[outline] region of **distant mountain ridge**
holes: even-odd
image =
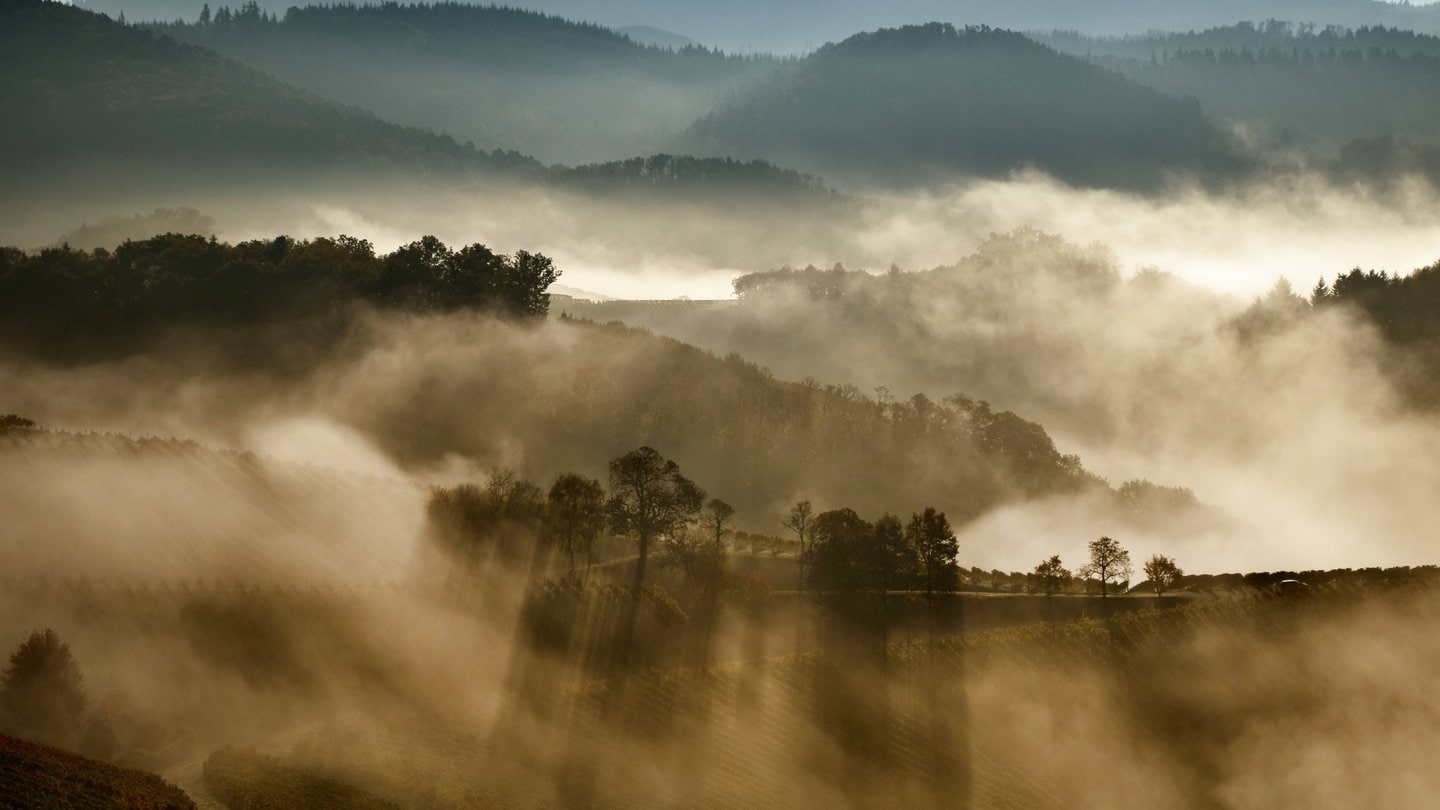
[[[388,123],[360,110],[338,106],[204,50],[128,26],[66,4],[33,0],[5,0],[0,11],[0,169],[0,180],[17,184],[78,182],[88,189],[105,182],[178,186],[191,182],[276,176],[290,180],[325,171],[353,179],[390,172],[441,177],[503,175],[540,171],[541,164],[517,153],[483,152],[442,135]]]
[[[842,182],[892,187],[937,184],[966,177],[998,176],[1032,166],[1075,185],[1156,189],[1170,174],[1191,174],[1210,179],[1232,175],[1245,168],[1237,149],[1204,116],[1196,103],[1171,98],[1010,31],[934,23],[864,33],[825,47],[748,94],[696,122],[677,144],[678,151],[768,160]]]
[[[1322,27],[1273,19],[1187,32],[1100,38],[1062,31],[1036,37],[1059,50],[1081,56],[1167,94],[1196,97],[1208,113],[1246,127],[1250,131],[1279,141],[1335,149],[1353,139],[1395,136],[1432,140],[1440,130],[1440,107],[1432,102],[1440,96],[1440,37],[1387,27]]]
[[[1238,20],[1275,18],[1352,27],[1363,25],[1395,25],[1440,34],[1440,6],[1385,2],[1378,0],[1213,0],[1203,3],[1168,0],[906,0],[882,4],[855,0],[826,0],[816,3],[777,3],[766,0],[734,0],[728,3],[678,3],[668,0],[517,0],[511,6],[617,28],[640,25],[685,33],[705,45],[740,53],[803,54],[859,31],[910,24],[920,20],[935,20],[957,24],[982,24],[1019,30],[1071,29],[1094,35],[1139,34],[1154,30],[1183,31],[1232,24]],[[116,15],[123,10],[131,20],[194,20],[207,0],[78,0],[83,6]],[[293,0],[258,0],[262,10],[283,15]]]
[[[513,8],[448,2],[436,3],[292,7],[279,18],[265,12],[253,1],[234,9],[222,5],[212,16],[152,26],[153,30],[208,48],[328,98],[369,109],[390,120],[450,133],[455,137],[533,154],[548,163],[589,163],[658,151],[667,139],[740,88],[753,84],[781,63],[775,59],[731,56],[699,47],[655,47],[602,27]]]

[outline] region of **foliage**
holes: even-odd
[[[1340,311],[1362,318],[1384,339],[1389,351],[1379,356],[1379,367],[1412,404],[1433,408],[1440,404],[1440,377],[1433,372],[1440,364],[1440,261],[1405,274],[1357,268],[1336,275],[1332,282],[1318,281],[1308,299],[1295,294],[1283,278],[1268,294],[1256,300],[1234,324],[1238,333],[1249,340],[1263,340],[1311,322],[1312,318]]]
[[[143,808],[150,810],[192,810],[196,806],[183,791],[153,774],[98,761],[0,734],[0,806],[29,810],[85,810],[102,807]]]
[[[35,427],[35,421],[15,414],[5,414],[0,416],[0,433],[28,431]]]
[[[702,521],[708,531],[712,533],[715,548],[723,548],[723,536],[729,531],[729,527],[735,513],[734,508],[726,502],[717,498],[710,498],[703,507]]]
[[[79,734],[81,720],[88,703],[82,684],[82,676],[68,646],[61,642],[53,630],[47,628],[31,633],[10,656],[8,665],[0,679],[0,726],[12,733],[44,743],[72,747]]]
[[[209,235],[215,233],[216,225],[214,218],[189,207],[170,209],[155,209],[149,213],[107,217],[96,224],[86,224],[63,235],[54,241],[52,247],[71,247],[84,250],[111,249],[126,241],[145,239],[158,234],[176,233]]]
[[[811,529],[811,544],[806,553],[811,583],[820,590],[828,592],[842,602],[857,593],[867,591],[883,594],[888,590],[908,587],[915,582],[941,589],[953,586],[953,580],[946,582],[943,555],[944,539],[938,535],[942,528],[933,520],[934,510],[928,510],[932,519],[928,523],[918,515],[907,528],[895,515],[883,515],[872,524],[859,517],[852,509],[838,509],[815,515]],[[938,556],[932,560],[936,581],[928,579],[921,548],[932,540],[930,551]],[[927,531],[938,532],[935,537],[922,536]],[[949,561],[953,572],[953,555]]]
[[[548,542],[566,555],[572,573],[576,566],[575,555],[580,554],[588,568],[592,562],[592,552],[594,541],[607,526],[604,491],[599,481],[574,473],[566,473],[557,477],[546,498],[544,523]]]
[[[644,446],[614,459],[609,463],[610,498],[607,507],[611,527],[616,533],[634,535],[639,549],[634,588],[638,591],[643,584],[645,564],[651,541],[658,539],[675,538],[680,532],[694,522],[704,503],[705,493],[681,473],[676,462],[666,459],[651,447]]]
[[[1065,568],[1059,556],[1055,555],[1037,565],[1033,574],[1044,594],[1049,596],[1068,588],[1073,578],[1071,572]]]
[[[388,310],[428,313],[481,309],[512,316],[541,316],[549,310],[546,290],[560,275],[550,258],[521,250],[508,257],[475,243],[453,251],[431,235],[378,256],[368,241],[346,236],[298,241],[285,236],[230,244],[196,235],[168,234],[121,244],[112,251],[47,248],[33,254],[0,249],[0,344],[56,360],[87,359],[147,347],[172,330],[267,326],[278,321],[314,329],[331,338],[350,322],[352,304],[362,303]]]
[[[436,541],[459,560],[471,565],[486,561],[493,555],[511,564],[527,561],[534,552],[537,540],[542,537],[547,523],[547,501],[537,486],[517,476],[513,471],[501,468],[493,470],[484,488],[471,484],[461,484],[451,488],[433,487],[427,506],[427,517]],[[576,532],[585,531],[586,525],[569,527]],[[575,517],[574,513],[562,513],[558,517]]]
[[[1101,537],[1089,543],[1089,562],[1077,570],[1077,575],[1085,579],[1093,579],[1098,583],[1102,596],[1107,596],[1111,585],[1119,586],[1129,582],[1132,573],[1129,552],[1110,537]]]
[[[943,512],[938,512],[933,508],[926,508],[922,513],[914,515],[906,528],[906,541],[914,558],[918,558],[920,582],[926,592],[951,590],[958,584],[958,565],[956,559],[958,552],[958,542]]]
[[[1144,572],[1157,596],[1162,596],[1166,590],[1172,589],[1184,574],[1172,558],[1157,554],[1151,556],[1145,563],[1143,567]]]

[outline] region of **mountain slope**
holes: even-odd
[[[443,136],[389,124],[361,111],[336,106],[204,50],[126,26],[68,5],[37,0],[7,0],[0,8],[0,138],[0,180],[22,187],[68,185],[90,190],[112,182],[177,187],[193,182],[212,183],[220,179],[295,180],[331,172],[356,180],[387,174],[449,176],[536,170],[539,164],[515,154],[485,154]]]
[[[749,85],[781,64],[775,59],[734,57],[693,47],[672,50],[644,46],[612,30],[511,8],[442,2],[438,4],[292,7],[278,20],[249,3],[236,12],[222,6],[212,18],[191,24],[161,24],[154,29],[219,52],[323,96],[373,110],[386,118],[536,155],[549,162],[592,162],[657,150],[665,140],[739,88]]]
[[[1386,2],[1382,0],[1213,0],[1204,4],[1179,0],[1093,0],[1081,4],[1070,0],[908,0],[882,4],[858,0],[827,0],[823,4],[738,0],[728,3],[679,3],[669,0],[520,0],[512,6],[623,28],[639,23],[680,33],[710,46],[738,52],[805,53],[828,41],[837,41],[857,31],[901,25],[920,20],[939,20],[958,24],[981,23],[1018,30],[1072,29],[1091,34],[1138,34],[1158,30],[1189,30],[1229,24],[1237,20],[1278,18],[1348,26],[1384,24],[1440,33],[1440,7],[1430,4]],[[116,15],[121,9],[133,20],[194,20],[206,0],[76,0],[82,5]],[[257,0],[261,9],[281,15],[294,3],[289,0]]]
[[[681,151],[765,159],[837,180],[888,186],[928,185],[964,176],[996,176],[1030,165],[1076,185],[1148,188],[1159,186],[1168,173],[1191,173],[1212,179],[1241,171],[1244,161],[1195,104],[1168,97],[1010,32],[933,23],[858,35],[826,47],[767,84],[695,123],[681,140]]]
[[[1288,23],[1272,19],[1258,24],[1246,22],[1197,32],[1152,34],[1120,38],[1085,37],[1069,31],[1039,36],[1040,41],[1065,52],[1084,56],[1139,83],[1171,95],[1196,97],[1209,114],[1245,125],[1250,131],[1288,142],[1335,148],[1353,139],[1392,136],[1432,139],[1440,128],[1440,109],[1432,102],[1440,92],[1440,38],[1385,27],[1338,28]]]

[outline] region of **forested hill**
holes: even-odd
[[[1271,20],[1261,23],[1242,23],[1190,33],[1164,33],[1118,38],[1087,37],[1068,31],[1040,36],[1040,40],[1062,51],[1080,55],[1167,94],[1196,97],[1207,112],[1278,140],[1333,146],[1358,138],[1396,136],[1433,140],[1440,131],[1440,108],[1431,102],[1440,95],[1440,37],[1387,27],[1342,28]]]
[[[689,345],[630,328],[560,319],[490,317],[455,305],[490,300],[502,308],[510,298],[487,299],[485,280],[536,262],[493,256],[478,245],[454,252],[426,239],[379,258],[355,240],[259,240],[235,246],[175,235],[120,246],[114,253],[49,250],[32,256],[0,250],[11,272],[0,274],[9,310],[0,375],[14,408],[42,421],[84,424],[105,414],[49,388],[73,378],[107,391],[104,408],[132,398],[139,404],[181,395],[202,411],[213,435],[248,435],[239,425],[270,422],[289,412],[337,423],[364,436],[403,470],[423,471],[457,463],[508,466],[542,483],[571,470],[602,478],[608,461],[643,444],[656,447],[710,493],[735,505],[742,523],[772,530],[774,517],[800,497],[880,515],[934,505],[959,523],[1016,500],[1076,495],[1116,522],[1137,509],[1057,447],[1041,426],[962,394],[941,399],[869,397],[853,386],[784,382],[738,356],[720,358]],[[86,321],[67,333],[54,325],[57,310]],[[369,309],[337,308],[345,294],[373,302]],[[151,370],[142,379],[127,371],[137,362]],[[246,279],[266,281],[245,295]],[[522,290],[544,290],[545,276]],[[95,380],[116,373],[113,384]]]
[[[540,170],[539,163],[514,153],[483,153],[448,137],[387,123],[359,110],[340,107],[206,51],[65,4],[38,0],[5,0],[0,11],[0,182],[40,188],[73,185],[89,190],[118,182],[134,187],[178,187],[194,181],[282,179],[293,182],[329,172],[356,181],[384,173],[455,177]]]
[[[1237,20],[1277,18],[1347,26],[1392,25],[1440,33],[1440,9],[1433,4],[1390,2],[1383,0],[1211,0],[1201,3],[1190,0],[932,0],[898,0],[880,5],[869,0],[828,0],[822,5],[811,3],[777,3],[772,0],[736,0],[726,3],[680,3],[669,0],[520,0],[510,5],[614,27],[657,27],[689,37],[708,45],[743,52],[805,53],[827,41],[837,41],[856,32],[928,20],[985,24],[1017,30],[1077,29],[1090,34],[1139,34],[1149,31],[1194,30],[1230,24]],[[77,0],[81,5],[115,15],[122,10],[133,20],[194,20],[207,0]],[[283,15],[293,0],[258,0],[261,10]]]
[[[155,30],[207,47],[328,98],[365,107],[390,120],[432,128],[462,138],[534,154],[548,162],[594,162],[656,151],[663,141],[741,87],[748,86],[782,63],[769,57],[739,57],[695,47],[672,50],[643,46],[610,29],[511,8],[453,3],[307,6],[274,17],[251,1],[235,9],[224,6],[188,22],[156,25]]]
[[[681,140],[681,151],[764,159],[819,174],[831,180],[897,186],[932,184],[965,176],[999,176],[1029,165],[1075,185],[1153,189],[1173,173],[1213,179],[1241,173],[1245,163],[1222,133],[1205,118],[1197,104],[1166,96],[1010,31],[933,23],[858,35],[824,48],[753,92],[696,122]]]

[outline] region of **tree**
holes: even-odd
[[[0,433],[12,431],[20,431],[32,429],[35,425],[34,421],[15,414],[0,415]]]
[[[1064,567],[1059,556],[1055,555],[1036,566],[1033,574],[1039,582],[1045,594],[1049,596],[1066,588],[1072,579],[1072,573]]]
[[[735,511],[728,503],[717,498],[713,498],[705,503],[703,520],[707,528],[713,533],[714,544],[718,549],[722,544],[722,537],[727,530],[727,525],[733,516]]]
[[[943,512],[938,512],[933,508],[927,508],[920,514],[913,516],[906,530],[906,538],[919,561],[922,584],[927,595],[944,590],[953,590],[958,581],[958,542]]]
[[[528,559],[544,529],[545,501],[542,491],[534,484],[517,476],[511,469],[496,468],[484,488],[471,484],[461,484],[451,489],[433,488],[427,506],[427,516],[435,538],[444,549],[470,564],[482,563],[491,552],[510,563]]]
[[[815,583],[821,588],[841,596],[877,586],[881,571],[875,564],[877,560],[874,552],[877,546],[874,527],[849,508],[824,512],[814,518],[810,528],[811,542],[804,553]]]
[[[592,560],[591,556],[594,540],[605,529],[606,519],[604,490],[598,480],[572,473],[567,473],[558,477],[549,491],[546,502],[545,523],[547,540],[567,556],[571,573],[575,570],[577,553],[583,555],[588,570]]]
[[[1099,581],[1102,597],[1108,596],[1108,586],[1113,582],[1116,586],[1129,581],[1132,574],[1129,552],[1111,538],[1103,536],[1089,543],[1090,561],[1078,571],[1079,575],[1087,579],[1093,577]]]
[[[813,510],[810,500],[803,500],[796,503],[782,522],[783,526],[796,532],[799,542],[799,550],[797,554],[797,563],[799,567],[799,577],[798,581],[799,589],[803,595],[806,583],[806,567],[810,561],[807,552],[807,541],[812,530]]]
[[[643,584],[645,566],[651,543],[657,538],[672,535],[694,521],[704,502],[705,492],[680,473],[678,465],[648,446],[639,448],[611,461],[609,465],[609,480],[611,495],[607,508],[611,526],[617,533],[635,535],[639,552],[633,583],[637,593]]]
[[[805,558],[806,544],[811,529],[813,512],[811,501],[803,500],[796,503],[782,522],[783,526],[796,532],[800,545],[800,558]]]
[[[877,569],[880,590],[887,591],[908,584],[913,578],[918,565],[915,549],[897,516],[886,514],[877,520],[874,527],[874,549],[872,553]]]
[[[1143,569],[1149,581],[1157,596],[1162,596],[1165,591],[1171,589],[1184,574],[1172,558],[1156,554],[1144,563]]]
[[[0,722],[9,731],[40,742],[69,748],[78,733],[80,720],[87,706],[87,700],[82,687],[82,676],[68,646],[61,642],[53,629],[32,632],[10,657],[8,666],[0,680]]]

